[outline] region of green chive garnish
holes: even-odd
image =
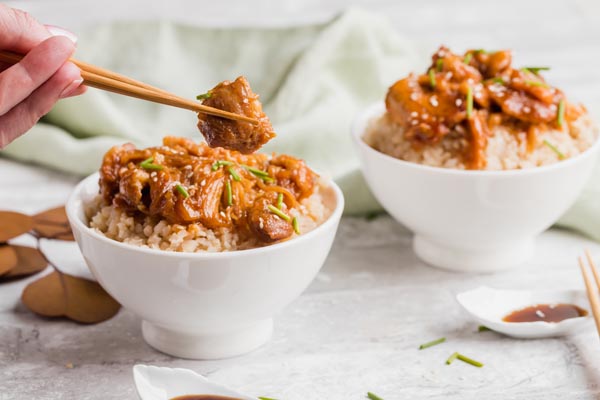
[[[437,71],[441,72],[443,69],[443,60],[442,58],[438,58],[436,61],[436,67]]]
[[[550,67],[524,67],[520,69],[523,71],[527,71],[536,74],[538,74],[539,71],[546,71],[550,70]]]
[[[185,187],[184,188],[181,184],[177,184],[176,186],[176,190],[185,198],[188,198],[189,196],[189,194]]]
[[[264,171],[251,167],[247,165],[241,164],[242,167],[253,174],[254,175],[265,182],[270,182],[274,181],[274,179],[270,177],[268,173]]]
[[[269,174],[265,171],[260,170],[249,166],[244,164],[241,164],[242,167],[250,172],[255,175],[261,177],[269,177]]]
[[[429,75],[430,84],[432,88],[435,88],[436,86],[435,73],[433,69],[430,69],[428,73]]]
[[[557,115],[557,123],[559,128],[562,128],[564,122],[565,104],[563,99],[561,99],[558,106]]]
[[[469,64],[472,59],[473,55],[472,53],[467,53],[464,58],[463,60],[464,64]]]
[[[261,400],[278,400],[274,398],[264,397],[259,396],[258,399]]]
[[[446,360],[446,364],[449,365],[455,360],[456,360],[459,355],[459,353],[455,352]]]
[[[211,166],[212,171],[215,171],[222,166],[228,166],[233,165],[233,162],[224,160],[218,160]]]
[[[489,52],[484,49],[477,49],[473,51],[474,53],[479,54],[484,54],[491,53]]]
[[[442,343],[446,341],[446,339],[447,338],[443,337],[436,340],[422,344],[419,346],[419,350],[425,349]]]
[[[467,118],[470,119],[473,112],[473,91],[471,87],[469,85],[467,93],[467,107],[466,105]]]
[[[504,85],[506,83],[502,77],[496,77],[486,80],[487,81],[495,83]]]
[[[239,182],[240,180],[241,182],[241,177],[239,175],[235,170],[232,166],[228,167],[228,171],[231,175],[234,180]]]
[[[367,392],[367,398],[371,400],[382,400],[384,399],[371,392]]]
[[[213,95],[212,94],[211,92],[207,92],[203,94],[201,94],[196,96],[197,100],[204,100],[209,98]]]
[[[479,325],[481,326],[478,326],[478,332],[491,331],[491,329],[483,325]]]
[[[564,159],[565,157],[565,155],[555,146],[546,140],[544,140],[543,143],[553,151],[556,153],[559,159]]]
[[[549,86],[547,83],[539,81],[536,81],[526,80],[525,83],[532,86],[536,86],[548,88]]]
[[[295,233],[299,235],[300,233],[299,225],[297,217],[294,217],[292,220],[292,225]]]
[[[226,193],[228,207],[233,205],[233,196],[232,191],[231,184],[230,180],[227,180],[226,183]]]
[[[484,366],[483,365],[482,363],[465,356],[459,353],[458,353],[456,357],[457,358],[462,361],[464,362],[480,368]]]
[[[279,193],[277,199],[277,208],[281,210],[283,205],[283,194],[281,193]]]
[[[274,214],[286,221],[290,221],[292,219],[288,215],[284,213],[276,207],[272,205],[267,205],[268,209]]]
[[[140,163],[140,167],[147,170],[161,170],[163,169],[163,165],[153,164],[154,159],[151,157],[145,160]]]

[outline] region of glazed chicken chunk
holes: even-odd
[[[269,119],[264,113],[258,96],[252,90],[247,80],[241,76],[232,82],[226,81],[220,83],[204,95],[203,105],[250,117],[259,121],[258,125],[254,125],[248,122],[231,120],[215,116],[200,113],[198,127],[210,147],[221,147],[247,154],[254,152],[275,136],[274,132]]]

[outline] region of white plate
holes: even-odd
[[[489,288],[484,286],[476,289],[460,293],[455,297],[462,307],[483,325],[497,332],[516,338],[540,338],[560,336],[578,332],[590,326],[591,319],[587,299],[584,290],[554,290],[540,291],[518,290],[505,290]],[[531,322],[512,323],[502,321],[503,317],[516,310],[538,304],[559,304],[557,303],[573,304],[587,311],[587,316],[566,319],[557,323],[550,323],[541,321]]]

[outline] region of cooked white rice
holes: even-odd
[[[551,129],[538,133],[533,151],[527,152],[527,139],[525,133],[517,134],[511,133],[507,128],[500,126],[493,128],[485,150],[486,163],[485,170],[499,170],[522,169],[551,164],[560,161],[559,155],[547,143],[555,147],[566,159],[581,153],[591,146],[595,141],[598,135],[598,128],[587,113],[569,125],[568,132]],[[393,157],[407,161],[437,167],[460,169],[467,169],[461,155],[469,145],[466,139],[448,135],[438,143],[426,146],[421,150],[415,149],[411,141],[405,139],[402,126],[392,122],[386,113],[381,117],[371,120],[364,138],[366,143],[375,149]]]
[[[147,248],[181,252],[218,252],[240,250],[260,247],[262,244],[255,240],[242,238],[235,232],[228,228],[210,229],[198,223],[186,225],[172,224],[154,217],[133,217],[115,206],[104,204],[101,197],[97,196],[92,203],[88,205],[86,211],[89,221],[89,226],[107,237],[121,242]],[[299,208],[290,210],[289,214],[293,217],[297,217],[301,234],[306,233],[314,229],[326,220],[330,215],[332,210],[327,201],[325,192],[326,188],[325,183],[320,181],[312,195],[302,201]]]

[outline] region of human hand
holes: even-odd
[[[54,35],[49,31],[54,29],[46,27],[25,12],[0,4],[0,50],[6,50],[26,55],[20,62],[12,66],[0,62],[0,150],[31,128],[42,116],[49,112],[54,104],[60,99],[81,94],[85,91],[85,86],[81,86],[82,80],[79,69],[72,63],[67,61],[75,49],[75,42],[63,35]]]

